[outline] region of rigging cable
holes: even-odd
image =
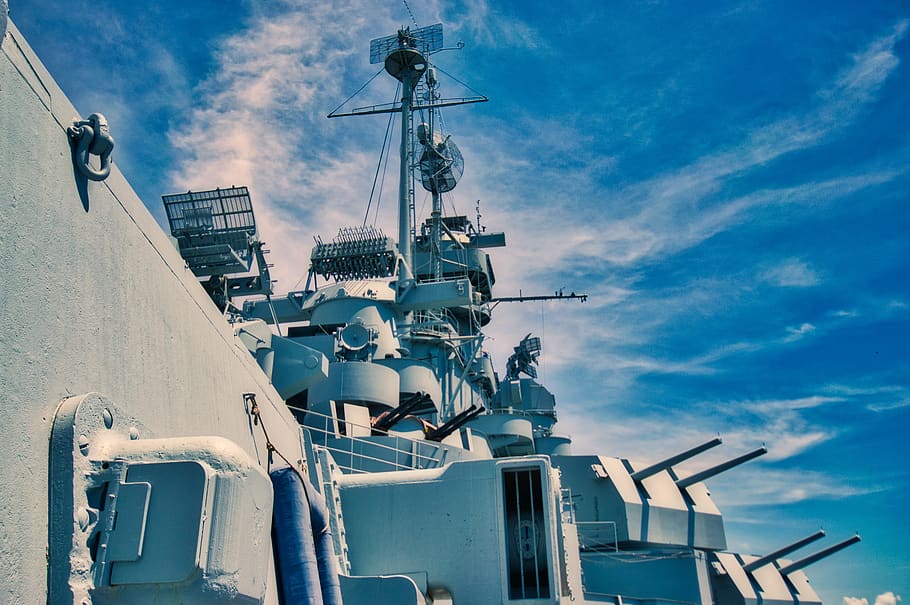
[[[540,304],[541,341],[546,343],[545,320],[545,309],[546,301],[541,300]],[[546,366],[540,368],[541,378],[541,384],[547,384],[546,377]]]
[[[433,65],[437,70],[445,74],[453,80],[466,88],[477,95],[486,98],[486,97],[476,90],[464,82],[463,82],[437,65]]]
[[[365,83],[354,93],[328,114],[330,117],[334,114],[352,99],[365,89],[379,74],[385,72],[385,67],[383,66]]]
[[[297,475],[301,481],[306,481],[303,472],[307,472],[305,463],[302,460],[298,461],[300,467],[291,462],[285,455],[280,452],[270,439],[264,423],[262,420],[260,409],[257,402],[255,393],[243,393],[243,400],[248,412],[252,418],[253,424],[260,426],[265,440],[267,449],[266,472],[270,472],[270,468],[272,463],[272,453],[277,454]]]
[[[402,0],[403,3],[415,27],[419,27],[418,23],[415,18],[406,0]]]
[[[388,164],[388,156],[390,149],[391,138],[390,137],[394,113],[390,113],[389,118],[383,140],[383,144],[380,153],[380,158],[377,166],[367,207],[364,218],[363,225],[366,226],[376,187],[380,171],[382,168],[384,158],[386,169]],[[376,213],[378,217],[378,211],[381,200],[381,193],[383,189],[385,174],[384,169],[382,175],[382,180],[380,181],[379,194],[377,198]],[[397,98],[400,90],[400,83],[395,92],[395,98]],[[376,220],[374,216],[374,225]]]
[[[381,203],[381,193],[384,189],[384,183],[387,173],[389,160],[391,153],[391,147],[389,147],[385,154],[385,163],[383,167],[382,177],[379,186],[380,195],[377,199],[376,208],[374,212],[373,226],[375,226],[378,220],[379,210]],[[391,145],[391,132],[390,130],[389,139],[389,145]],[[390,123],[391,121],[391,115],[390,117]]]
[[[387,172],[388,166],[389,154],[387,153],[385,160],[385,164],[383,169],[382,178],[380,182],[380,193],[384,188],[384,182]],[[373,226],[375,226],[378,220],[380,203],[381,203],[381,195],[377,200],[376,209],[374,213]]]

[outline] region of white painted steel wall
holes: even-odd
[[[293,459],[301,455],[296,424],[248,352],[235,345],[233,334],[166,237],[115,165],[107,181],[87,183],[87,204],[80,198],[65,129],[78,114],[10,22],[0,55],[0,270],[4,282],[0,286],[0,457],[0,603],[37,603],[45,601],[46,579],[48,437],[55,409],[64,397],[97,390],[138,418],[159,437],[191,435],[220,435],[235,442],[264,465],[266,448],[259,427],[253,426],[243,407],[242,392],[256,393],[264,421],[277,448]],[[88,108],[104,114],[105,107]],[[110,125],[116,139],[118,124]]]

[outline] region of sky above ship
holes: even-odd
[[[443,125],[465,156],[465,177],[445,202],[446,212],[477,216],[489,231],[505,231],[509,247],[492,251],[498,296],[585,292],[589,300],[498,305],[486,345],[501,373],[510,350],[529,331],[543,339],[540,379],[557,395],[560,431],[573,436],[575,451],[654,461],[720,434],[726,443],[690,463],[692,472],[766,443],[769,454],[707,482],[725,517],[730,549],[763,554],[823,527],[829,536],[806,553],[860,531],[863,542],[806,570],[825,603],[893,605],[910,595],[910,444],[910,171],[910,7],[904,2],[495,2],[306,2],[153,2],[12,0],[10,14],[82,114],[105,113],[117,142],[113,159],[159,222],[165,223],[160,194],[233,185],[249,185],[280,293],[302,288],[314,235],[330,240],[340,227],[373,222],[395,236],[396,159],[377,171],[389,117],[325,118],[381,69],[369,63],[369,41],[407,26],[444,23],[445,50],[435,55],[443,96],[487,95],[488,103],[445,109]],[[342,109],[393,102],[395,83],[382,73]],[[426,217],[430,198],[418,190],[416,209]],[[369,197],[377,173],[383,195]]]

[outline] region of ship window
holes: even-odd
[[[529,469],[503,470],[503,489],[505,506],[507,570],[509,589],[509,598],[513,600],[549,598],[550,594],[546,523],[540,468]]]

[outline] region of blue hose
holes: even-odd
[[[310,511],[304,486],[301,480],[293,469],[287,467],[270,472],[274,492],[273,519],[273,539],[281,601],[285,605],[323,605],[311,523]]]
[[[304,480],[289,466],[270,472],[274,490],[273,535],[281,601],[285,605],[343,605],[333,542],[328,519],[328,512],[324,499],[309,482]]]

